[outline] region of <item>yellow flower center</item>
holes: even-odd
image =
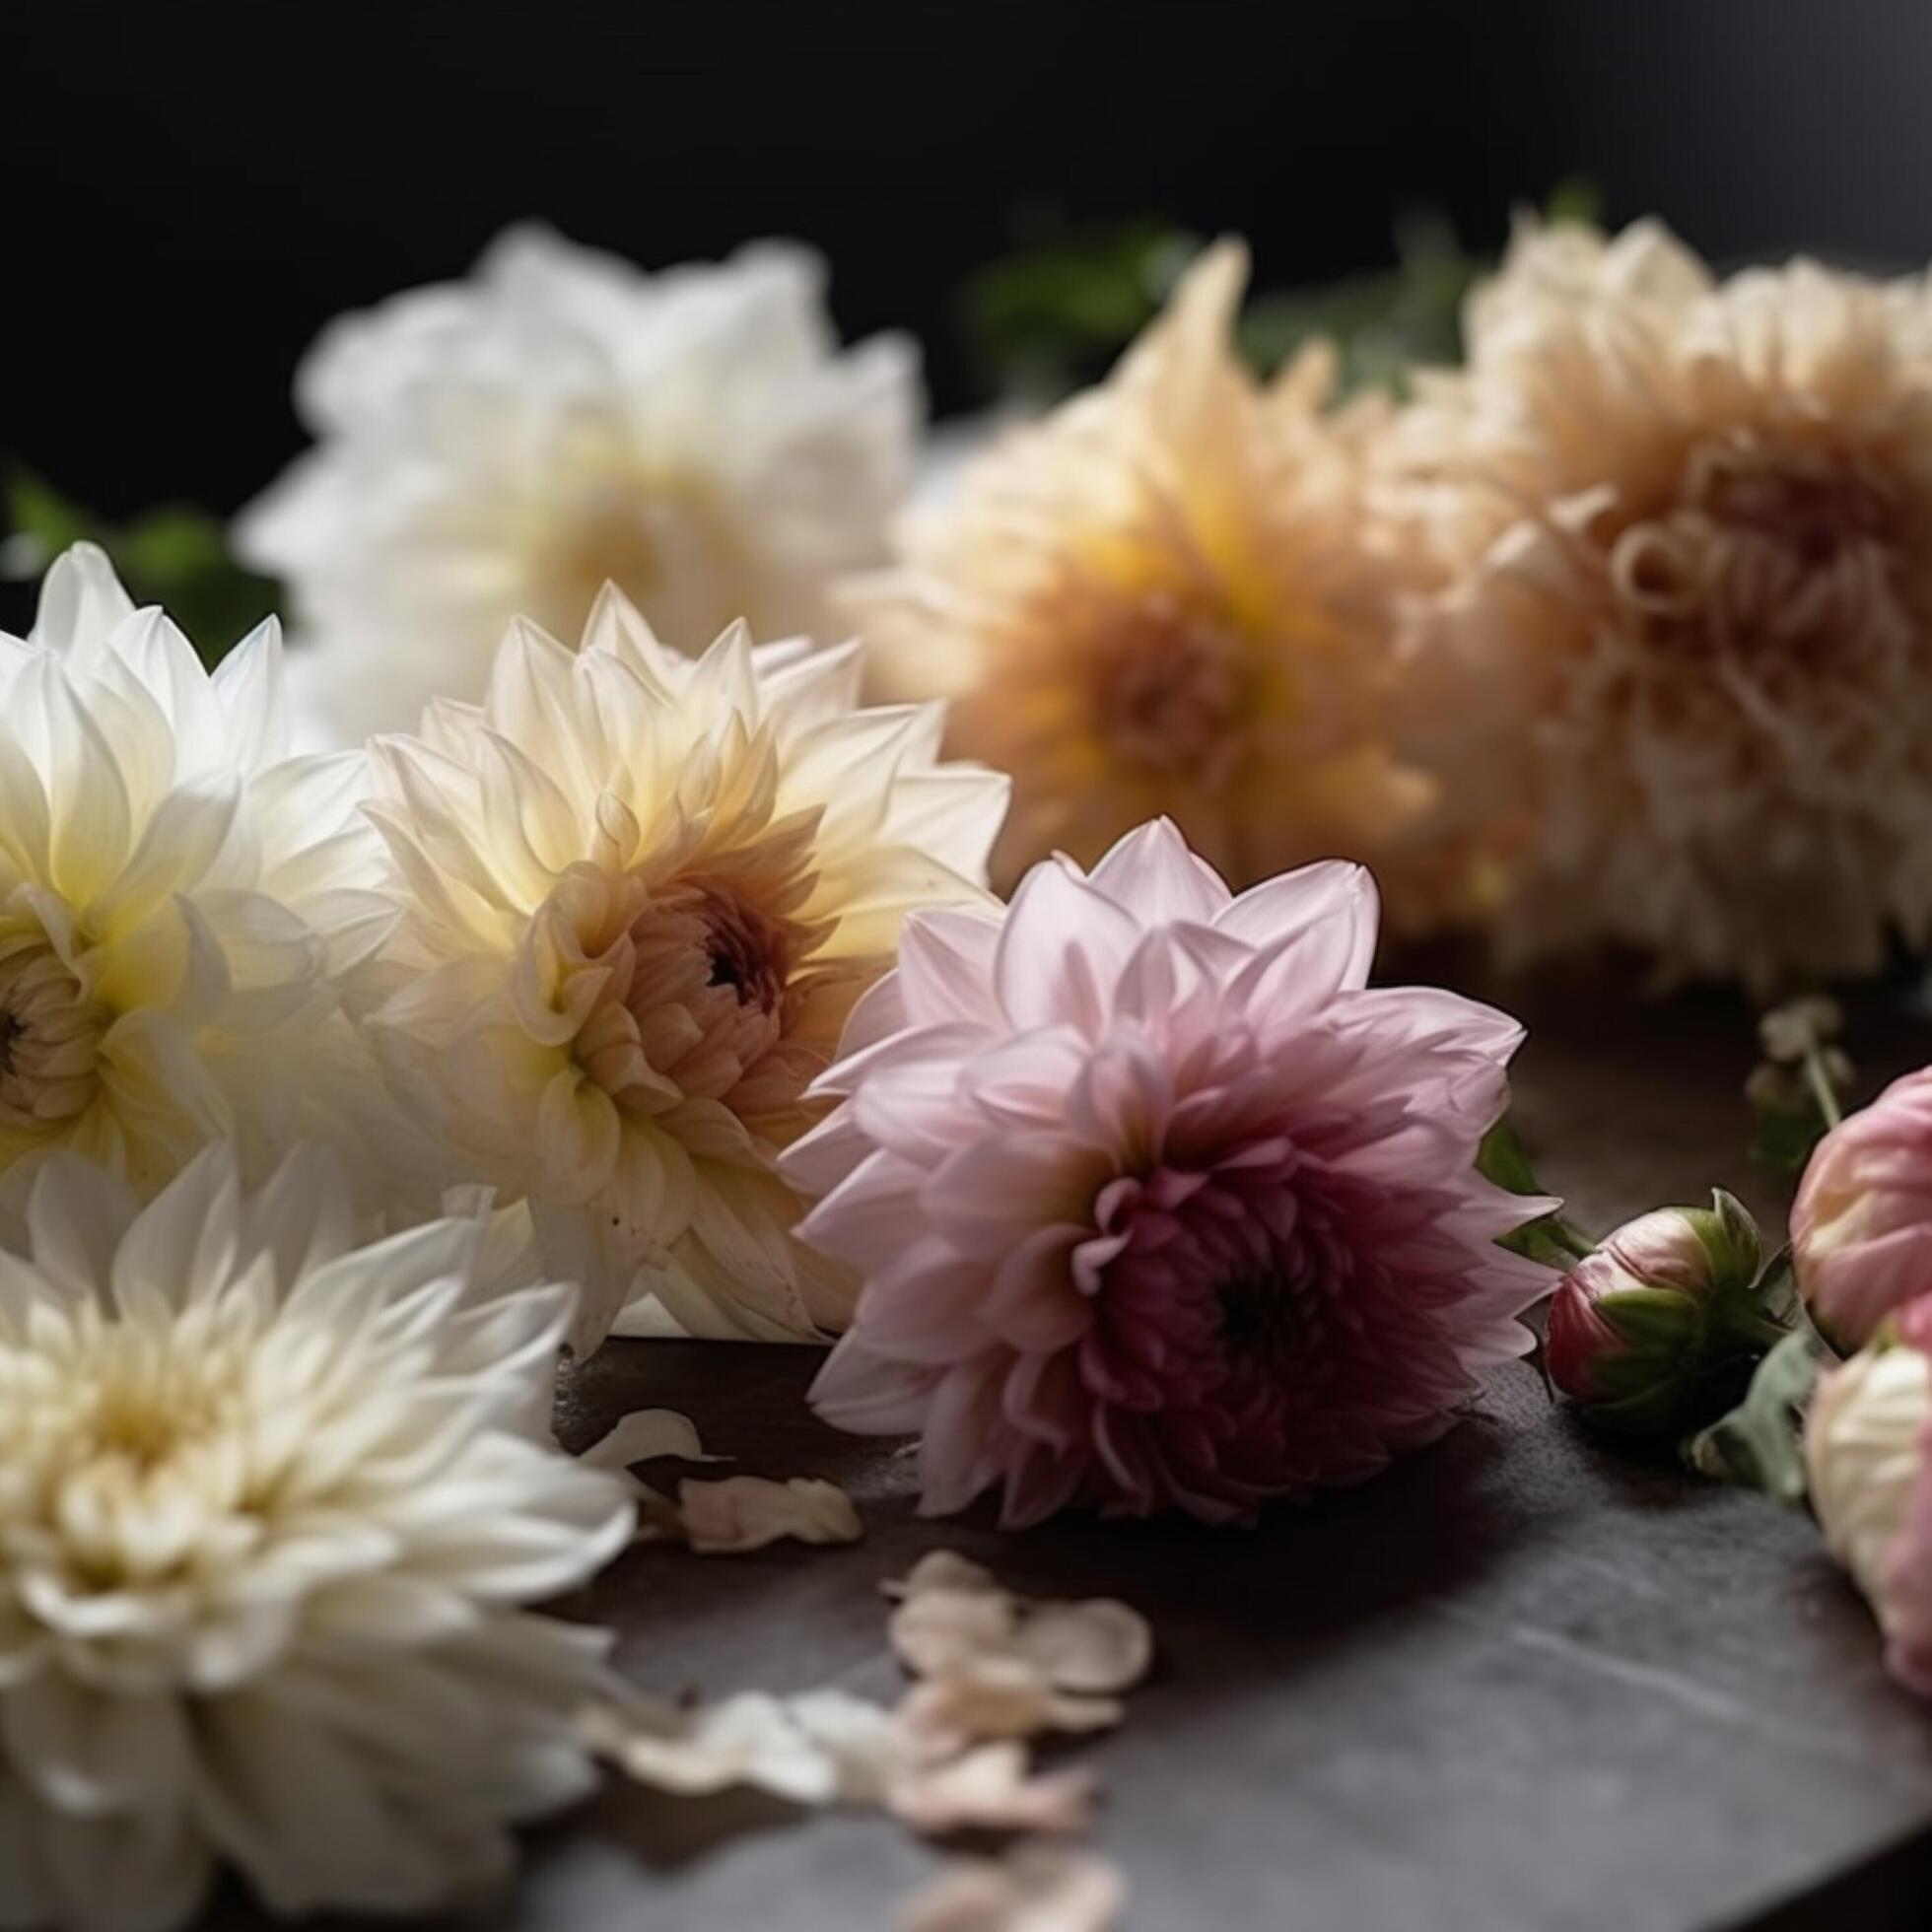
[[[65,1344],[16,1353],[0,1347],[0,1412],[8,1416],[8,1464],[0,1483],[0,1570],[10,1550],[59,1552],[63,1567],[81,1587],[105,1590],[180,1572],[208,1543],[215,1523],[251,1511],[254,1458],[248,1453],[250,1397],[243,1350],[194,1318],[167,1332],[109,1320],[91,1308],[77,1313]]]

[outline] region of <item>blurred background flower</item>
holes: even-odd
[[[1878,969],[1896,932],[1917,947],[1932,910],[1932,300],[1921,281],[1877,282],[1802,261],[1720,280],[1656,222],[1641,222],[1609,239],[1579,225],[1522,228],[1500,272],[1471,296],[1466,367],[1417,377],[1416,398],[1377,452],[1388,486],[1380,501],[1433,588],[1410,602],[1399,638],[1410,747],[1439,779],[1447,828],[1486,841],[1510,883],[1495,929],[1507,958],[1619,941],[1648,954],[1661,976],[1740,979],[1759,991]]]
[[[917,495],[941,510],[994,416],[1026,416],[1101,380],[1162,312],[1208,235],[1248,236],[1260,272],[1231,341],[1264,383],[1327,337],[1334,357],[1301,363],[1267,435],[1301,498],[1238,511],[1321,619],[1355,634],[1364,591],[1434,586],[1405,629],[1444,677],[1410,676],[1420,721],[1333,789],[1337,693],[1317,676],[1275,782],[1229,796],[1219,763],[1155,736],[1169,779],[1082,783],[1068,743],[1040,759],[1028,706],[986,703],[980,724],[1026,766],[1011,861],[1053,836],[1104,840],[1128,789],[1157,793],[1229,866],[1334,846],[1378,860],[1399,923],[1498,909],[1509,955],[1631,945],[1671,976],[1775,981],[1872,971],[1924,937],[1919,649],[1916,307],[1908,291],[1819,273],[1725,276],[1800,253],[1880,272],[1920,266],[1932,190],[1895,158],[1912,144],[1932,24],[1881,0],[1765,13],[1743,65],[1725,18],[1659,0],[1505,1],[1467,20],[1402,0],[1244,15],[1240,60],[1216,34],[1096,34],[1082,16],[860,4],[836,36],[779,7],[620,22],[561,0],[552,35],[486,19],[441,44],[399,35],[379,60],[312,28],[117,13],[107,34],[52,13],[22,28],[22,71],[85,72],[104,113],[83,152],[66,143],[61,196],[20,198],[14,242],[52,298],[20,305],[6,424],[8,570],[27,580],[78,534],[105,543],[136,595],[181,611],[212,659],[272,605],[274,585],[239,567],[223,532],[240,508],[248,556],[287,577],[315,651],[293,657],[300,729],[317,743],[381,719],[410,724],[425,689],[472,690],[506,608],[532,610],[568,637],[604,573],[685,639],[742,610],[763,633],[821,625],[824,577],[864,567],[906,483],[919,403],[901,331],[918,341],[942,429],[925,444]],[[1354,426],[1412,394],[1422,401],[1391,521],[1360,515]],[[1081,623],[1144,634],[1134,609],[1078,597],[1037,618],[1043,683],[1081,659]],[[24,89],[1,134],[24,176],[61,136],[58,89]],[[1388,834],[1414,804],[1416,759],[1434,783],[1436,864],[1408,866]],[[1544,236],[1485,288],[1516,207],[1544,210]],[[1276,747],[1282,710],[1245,697],[1236,739]],[[1591,239],[1599,202],[1612,232],[1655,210],[1688,238]],[[1459,362],[1470,291],[1478,372],[1443,386],[1413,372]],[[150,305],[126,327],[130,284],[228,296]],[[1602,438],[1568,423],[1568,402],[1620,416]],[[276,111],[254,112],[258,62],[273,51]],[[0,619],[24,628],[30,593],[0,584]],[[342,100],[366,101],[354,143],[339,139]],[[1000,164],[987,169],[987,103],[999,103]],[[1369,658],[1405,626],[1362,623]],[[514,225],[534,213],[597,248]],[[1220,686],[1182,649],[1188,690]],[[303,428],[286,401],[304,354]],[[1109,684],[1118,711],[1145,680]]]
[[[1055,849],[1090,862],[1136,823],[1169,812],[1210,862],[1242,885],[1315,857],[1342,853],[1381,862],[1427,803],[1427,783],[1394,764],[1378,731],[1390,625],[1388,584],[1364,546],[1359,455],[1380,412],[1328,417],[1334,356],[1316,345],[1263,388],[1234,349],[1233,326],[1248,269],[1244,248],[1224,241],[1189,267],[1172,300],[1104,382],[1033,425],[1008,431],[959,476],[953,504],[907,518],[892,571],[851,586],[850,608],[873,655],[873,677],[888,696],[948,697],[954,746],[1014,775],[1014,804],[997,872],[1005,879]],[[1399,862],[1385,864],[1385,886],[1405,879]]]
[[[239,554],[289,583],[294,620],[310,635],[322,704],[343,729],[412,728],[430,697],[479,698],[496,644],[512,617],[523,616],[561,637],[579,637],[602,584],[614,582],[667,637],[709,639],[739,617],[765,636],[828,632],[824,587],[834,573],[877,559],[886,518],[909,483],[922,408],[912,344],[881,337],[840,356],[823,305],[824,265],[807,250],[767,244],[653,277],[540,229],[517,229],[494,242],[466,282],[414,291],[330,325],[297,374],[297,403],[318,443],[237,522]]]

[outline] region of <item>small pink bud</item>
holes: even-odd
[[[1545,1358],[1552,1381],[1601,1424],[1626,1433],[1665,1432],[1685,1427],[1742,1357],[1760,1351],[1770,1332],[1757,1293],[1761,1252],[1756,1225],[1740,1203],[1719,1191],[1710,1209],[1667,1208],[1629,1221],[1568,1272],[1554,1294],[1549,1320]]]
[[[1869,1106],[1845,1119],[1820,1141],[1806,1169],[1791,1215],[1792,1253],[1799,1286],[1817,1330],[1842,1354],[1864,1346],[1888,1316],[1932,1287],[1932,1068],[1900,1077]]]

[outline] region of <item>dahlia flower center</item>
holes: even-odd
[[[1172,1409],[1238,1399],[1245,1388],[1273,1401],[1289,1373],[1302,1379],[1322,1374],[1340,1330],[1348,1326],[1354,1259],[1317,1201],[1299,1198],[1286,1183],[1294,1162],[1290,1150],[1269,1147],[1256,1169],[1206,1174],[1160,1169],[1148,1181],[1117,1181],[1099,1206],[1102,1236],[1119,1249],[1107,1263],[1089,1342],[1133,1387],[1126,1399],[1135,1407]]]
[[[794,906],[809,892],[811,879],[790,880],[762,902],[726,875],[691,876],[652,889],[637,884],[637,902],[616,943],[602,956],[616,967],[600,1004],[580,1035],[578,1058],[590,1077],[632,1110],[656,1115],[685,1099],[717,1100],[743,1116],[793,1104],[824,1063],[825,1055],[799,1053],[788,1043],[793,1024],[816,978],[808,961],[823,932],[772,905]]]
[[[8,1469],[0,1484],[0,1555],[10,1548],[23,1560],[57,1548],[67,1574],[88,1589],[110,1590],[193,1568],[214,1521],[251,1511],[250,1409],[245,1379],[234,1350],[201,1334],[193,1344],[131,1324],[87,1325],[51,1366],[45,1356],[0,1355],[0,1406],[9,1415]]]
[[[57,1125],[84,1113],[97,1092],[99,1046],[112,1016],[103,1004],[88,998],[74,974],[36,926],[0,932],[0,1127],[29,1128]]]
[[[1770,448],[1756,437],[1736,436],[1705,443],[1693,450],[1680,480],[1680,499],[1667,512],[1624,528],[1612,543],[1612,579],[1620,597],[1671,647],[1708,648],[1761,642],[1788,645],[1814,639],[1832,650],[1877,628],[1896,631],[1902,623],[1893,584],[1898,522],[1894,492],[1872,464],[1831,447],[1795,444]]]
[[[604,582],[612,582],[635,599],[647,597],[663,570],[659,547],[637,491],[623,481],[611,480],[594,485],[582,495],[559,541],[550,577],[559,589],[560,635],[573,637]]]
[[[1208,613],[1189,608],[1169,592],[1156,592],[1141,599],[1112,621],[1096,653],[1096,709],[1102,737],[1121,762],[1160,774],[1185,770],[1208,785],[1224,778],[1232,765],[1243,695],[1243,645],[1237,630]]]

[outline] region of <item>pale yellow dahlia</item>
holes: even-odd
[[[1416,402],[1382,446],[1389,520],[1434,587],[1411,606],[1403,645],[1412,748],[1439,779],[1443,835],[1481,844],[1513,886],[1497,928],[1505,952],[1521,958],[1608,939],[1648,952],[1664,978],[1740,978],[1758,988],[1876,968],[1893,933],[1922,943],[1932,915],[1932,298],[1922,280],[1883,284],[1799,261],[1719,282],[1662,228],[1643,222],[1610,241],[1582,228],[1527,229],[1469,308],[1467,369],[1419,378]]]
[[[1377,415],[1373,406],[1326,416],[1333,357],[1314,349],[1261,387],[1236,356],[1230,335],[1247,271],[1245,249],[1227,241],[1207,252],[1107,382],[1001,440],[966,471],[955,504],[907,518],[898,534],[898,568],[852,583],[848,595],[875,649],[882,691],[952,698],[954,745],[1014,773],[1014,810],[998,868],[1007,877],[1054,848],[1089,863],[1135,824],[1167,813],[1214,866],[1239,885],[1318,856],[1382,860],[1397,914],[1409,910],[1411,878],[1395,860],[1402,831],[1426,796],[1423,783],[1396,767],[1377,733],[1386,584],[1360,539],[1360,451]]]
[[[147,1198],[212,1140],[233,1138],[254,1172],[300,1138],[326,1138],[350,1162],[366,1207],[399,1207],[409,1164],[390,1137],[394,1121],[339,1003],[340,980],[380,943],[394,914],[376,889],[384,874],[381,844],[356,811],[365,770],[361,756],[289,757],[278,634],[270,619],[208,674],[185,638],[158,608],[135,610],[102,551],[81,544],[48,571],[34,627],[25,640],[0,635],[0,1213],[15,1208],[37,1166],[62,1149],[86,1155]]]
[[[986,860],[1004,806],[1003,778],[936,757],[942,722],[937,706],[858,710],[859,647],[817,652],[800,639],[755,649],[739,624],[695,660],[662,647],[628,600],[607,587],[577,654],[525,623],[504,641],[482,708],[439,700],[418,736],[376,740],[373,817],[390,845],[402,924],[367,976],[361,1010],[395,1090],[469,1170],[529,1204],[551,1270],[586,1284],[575,1346],[594,1346],[628,1298],[641,1324],[667,1314],[689,1333],[779,1338],[843,1326],[856,1288],[847,1276],[791,1238],[799,1204],[776,1172],[776,1156],[818,1116],[804,1091],[833,1056],[852,1001],[892,963],[901,921],[913,907],[983,902]]]

